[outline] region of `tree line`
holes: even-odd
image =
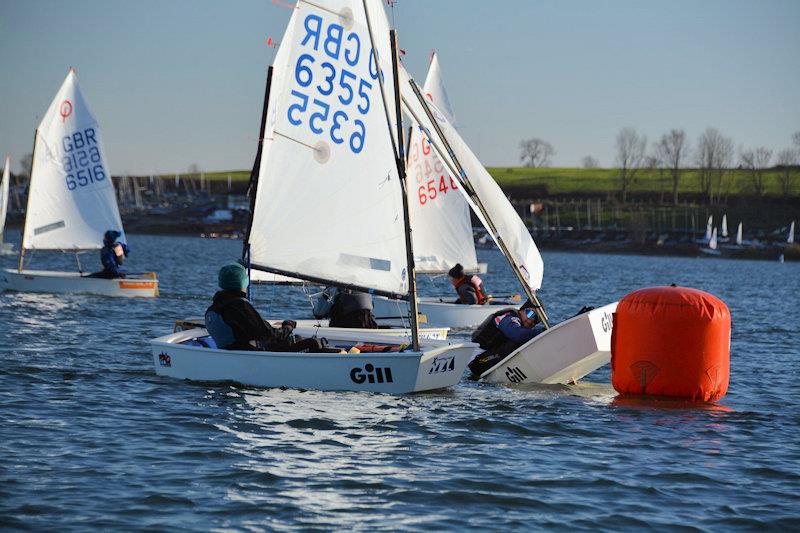
[[[714,128],[709,127],[700,135],[693,148],[683,129],[671,129],[648,146],[647,136],[630,127],[624,127],[618,133],[615,140],[615,161],[619,174],[619,191],[622,202],[626,202],[631,187],[643,172],[657,172],[662,179],[666,176],[671,184],[673,204],[677,205],[679,189],[685,170],[691,169],[696,170],[704,200],[709,204],[719,203],[728,196],[734,181],[734,170],[744,171],[755,195],[762,196],[766,193],[766,169],[776,168],[781,194],[786,198],[792,193],[798,180],[798,166],[800,162],[800,130],[791,136],[791,146],[776,153],[767,147],[740,147],[737,152],[734,148],[733,140]],[[526,167],[548,167],[555,152],[553,145],[539,137],[520,141],[520,160]],[[582,168],[599,168],[599,161],[591,156],[584,156],[581,161]]]

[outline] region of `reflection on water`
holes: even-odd
[[[162,283],[162,296],[154,300],[127,300],[79,295],[0,294],[0,412],[4,417],[0,442],[0,524],[6,528],[61,529],[68,524],[88,529],[352,529],[519,529],[542,528],[577,530],[650,528],[665,529],[687,524],[709,529],[798,528],[800,398],[780,384],[797,371],[797,322],[780,319],[795,314],[800,286],[800,266],[791,264],[545,253],[545,283],[541,295],[555,321],[572,315],[584,305],[603,305],[636,288],[675,282],[708,290],[728,302],[733,318],[731,383],[728,396],[712,407],[616,398],[607,367],[575,386],[497,386],[465,381],[453,390],[398,397],[360,393],[327,393],[190,383],[155,376],[146,340],[168,332],[176,318],[203,314],[214,291],[217,267],[239,256],[240,243],[186,238],[131,236],[131,268],[157,270]],[[254,299],[266,316],[310,318],[307,296],[294,287],[256,287]],[[519,292],[513,277],[495,252],[480,251],[480,259],[491,264],[485,283],[494,294]],[[73,258],[37,254],[36,268],[72,268]],[[422,294],[447,294],[448,285],[421,279]],[[15,258],[0,258],[4,267],[13,267]]]

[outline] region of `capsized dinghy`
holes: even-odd
[[[490,383],[522,383],[567,384],[574,383],[590,373],[610,363],[611,353],[611,335],[613,324],[613,315],[618,302],[614,302],[564,321],[544,331],[481,374],[481,378]]]
[[[314,353],[241,351],[218,349],[202,328],[178,332],[151,341],[154,366],[159,375],[203,381],[231,380],[254,386],[403,393],[450,387],[458,382],[475,351],[475,344],[420,339],[416,300],[415,268],[408,207],[405,198],[405,168],[399,95],[395,84],[399,65],[381,0],[301,0],[296,5],[268,76],[261,130],[263,141],[257,154],[252,214],[246,240],[246,261],[250,268],[306,281],[410,300],[411,344],[367,330],[325,333],[329,349]],[[341,49],[322,45],[322,36],[342,31]],[[361,353],[338,353],[356,347]]]
[[[110,296],[154,297],[158,295],[158,281],[154,273],[132,274],[123,279],[101,279],[88,277],[79,272],[58,272],[23,269],[26,250],[44,250],[77,252],[101,249],[104,233],[108,230],[120,231],[119,242],[126,242],[111,178],[102,145],[99,126],[89,109],[79,87],[74,69],[71,69],[44,116],[35,134],[30,183],[18,270],[4,269],[1,280],[5,289],[17,291],[63,293],[89,293]]]

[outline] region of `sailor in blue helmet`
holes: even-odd
[[[93,277],[110,279],[119,278],[124,278],[125,274],[120,268],[123,263],[125,257],[129,256],[130,250],[127,244],[117,241],[121,235],[121,232],[114,230],[109,230],[105,232],[103,240],[103,246],[100,253],[103,270],[92,274],[88,277]]]
[[[269,351],[322,351],[322,344],[315,338],[302,339],[292,334],[296,323],[290,320],[284,320],[279,329],[264,321],[246,297],[246,290],[249,284],[247,272],[241,264],[234,263],[221,267],[218,276],[218,284],[221,290],[214,295],[213,303],[207,310],[205,316],[206,328],[219,348],[234,350]]]

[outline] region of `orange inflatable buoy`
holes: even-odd
[[[615,313],[611,344],[612,385],[621,395],[643,395],[676,398],[697,402],[711,402],[725,396],[729,384],[731,319],[729,310],[725,303],[711,294],[695,289],[679,287],[655,287],[635,291],[625,296],[619,303]]]

